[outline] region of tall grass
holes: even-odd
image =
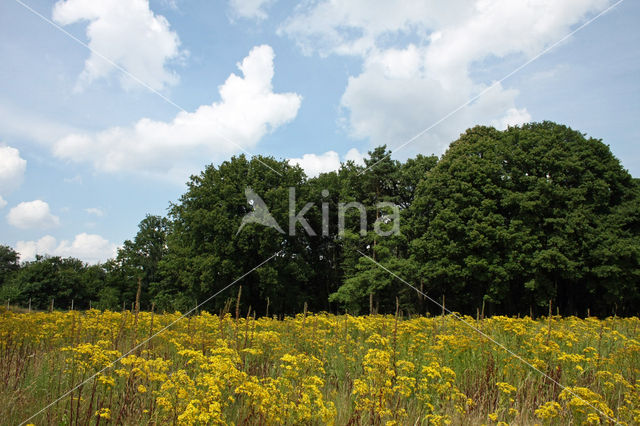
[[[104,423],[145,424],[167,423],[192,424],[444,424],[448,423],[581,424],[640,423],[640,319],[632,318],[581,319],[573,317],[510,318],[502,317],[463,319],[526,360],[520,361],[453,316],[402,318],[401,314],[361,316],[304,313],[279,320],[242,313],[215,315],[204,312],[183,319],[112,365],[120,357],[181,316],[177,313],[88,311],[20,313],[0,311],[0,424],[18,424],[63,395],[60,400],[29,421],[36,424],[100,424]],[[105,367],[94,379],[86,380]]]

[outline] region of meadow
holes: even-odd
[[[443,316],[410,318],[401,314],[360,316],[305,313],[279,319],[227,313],[213,315],[204,311],[180,320],[142,345],[147,339],[182,316],[178,313],[87,311],[17,313],[5,310],[0,312],[0,424],[18,424],[25,421],[35,424],[337,424],[341,425],[396,424],[640,424],[640,321],[639,317],[601,319],[552,316],[534,319],[501,317],[482,318]],[[522,357],[530,366],[492,342],[470,325]],[[33,418],[33,414],[74,388],[76,389]]]

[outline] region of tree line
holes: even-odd
[[[20,264],[18,254],[8,246],[0,246],[0,299],[45,310],[54,298],[56,307],[67,308],[73,302],[76,308],[129,309],[139,289],[141,309],[188,311],[276,253],[273,258],[200,308],[214,313],[224,309],[242,286],[240,306],[259,314],[292,314],[304,310],[358,313],[393,313],[397,306],[409,314],[439,313],[441,308],[432,301],[445,302],[447,309],[473,315],[481,308],[488,314],[542,314],[551,306],[566,315],[626,315],[640,312],[640,187],[603,142],[559,124],[545,122],[527,124],[502,131],[480,125],[468,130],[450,145],[443,157],[419,155],[403,162],[392,159],[385,146],[370,151],[362,166],[348,161],[336,171],[309,178],[300,167],[269,157],[240,155],[191,177],[184,194],[169,206],[167,217],[149,215],[140,222],[138,234],[120,247],[116,258],[99,265],[87,265],[74,258],[40,257]],[[244,196],[248,187],[260,196],[279,225],[289,223],[289,188],[295,188],[297,213],[308,201],[314,204],[303,216],[317,235],[309,235],[299,224],[294,235],[251,222],[238,232],[242,218],[253,209]],[[390,202],[400,207],[400,232],[382,237],[371,224],[389,228],[388,214],[378,203]],[[361,230],[359,209],[344,211],[344,232],[338,233],[340,204],[353,201],[364,204],[368,228]],[[323,210],[329,219],[323,233]]]

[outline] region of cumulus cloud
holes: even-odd
[[[265,10],[266,7],[273,3],[273,0],[230,0],[229,3],[233,14],[241,18],[262,20],[267,18],[268,16]]]
[[[503,117],[498,120],[494,120],[491,124],[499,130],[503,130],[510,126],[516,126],[531,121],[531,116],[526,109],[522,109],[510,108]]]
[[[535,0],[514,2],[509,0],[454,0],[450,2],[401,0],[395,3],[382,0],[357,0],[346,2],[319,0],[304,5],[279,29],[279,33],[291,37],[307,53],[350,55],[362,58],[362,72],[349,78],[341,103],[346,115],[347,129],[353,137],[369,139],[373,145],[386,144],[393,149],[435,123],[435,127],[414,142],[413,148],[439,153],[467,127],[477,124],[495,124],[501,127],[532,119],[524,106],[516,106],[518,91],[498,84],[469,105],[463,106],[493,83],[472,77],[486,59],[499,60],[509,55],[518,55],[529,59],[570,32],[571,28],[608,5],[610,0]],[[440,123],[437,122],[452,112],[457,111]]]
[[[338,153],[334,151],[329,151],[319,155],[315,154],[305,154],[300,158],[292,158],[288,160],[289,164],[294,165],[299,165],[305,172],[310,177],[318,176],[319,174],[337,170],[340,166],[340,161]]]
[[[29,261],[34,259],[37,254],[41,255],[52,254],[55,250],[57,243],[55,238],[49,235],[47,235],[36,241],[17,241],[15,249],[20,255],[21,261]]]
[[[59,242],[53,236],[47,235],[36,241],[18,241],[16,244],[16,250],[20,255],[21,261],[27,261],[35,259],[35,255],[46,255],[66,257],[74,257],[82,260],[88,263],[93,264],[106,261],[107,259],[115,257],[117,252],[117,245],[109,242],[108,240],[99,235],[95,234],[80,233],[76,235],[73,241],[63,240]]]
[[[392,149],[403,144],[420,132],[454,110],[465,104],[475,94],[487,88],[486,84],[472,84],[469,80],[460,82],[457,86],[446,87],[441,80],[429,77],[424,62],[427,49],[410,45],[404,50],[391,49],[373,54],[365,60],[361,74],[350,78],[340,103],[349,113],[348,131],[354,138],[370,140],[372,145],[386,145]],[[515,107],[516,90],[503,88],[499,83],[469,105],[457,111],[455,115],[435,126],[413,144],[414,148],[421,146],[423,151],[428,150],[427,154],[443,152],[451,141],[467,128],[477,124],[490,124],[495,120],[499,120]],[[527,115],[526,108],[521,108],[521,116]]]
[[[0,209],[4,208],[7,204],[6,200],[3,199],[1,195],[0,198]]]
[[[27,162],[21,157],[18,149],[0,144],[0,195],[4,194],[5,195],[19,187],[22,182],[26,167]]]
[[[180,42],[178,35],[170,29],[170,25],[166,18],[151,11],[148,0],[60,0],[54,6],[52,14],[53,20],[62,25],[68,25],[80,22],[88,21],[86,33],[89,40],[88,44],[92,51],[86,60],[84,69],[79,77],[77,89],[82,89],[95,80],[107,77],[115,71],[119,73],[121,84],[126,90],[140,85],[131,78],[119,71],[94,51],[105,56],[154,89],[159,90],[178,81],[177,75],[166,67],[170,61],[179,60],[183,55],[179,48]]]
[[[117,245],[108,241],[108,240],[99,235],[95,234],[79,233],[72,242],[64,240],[60,242],[55,251],[57,255],[68,257],[69,256],[78,258],[91,263],[96,263],[116,256],[117,249]]]
[[[364,160],[365,156],[364,154],[359,152],[356,148],[351,148],[346,154],[344,158],[345,161],[352,161],[357,165],[363,166],[365,165]]]
[[[554,42],[563,36],[571,26],[583,20],[587,14],[604,9],[611,0],[528,0],[515,2],[508,0],[452,0],[448,2],[433,0],[418,2],[411,0],[401,0],[394,2],[382,0],[355,0],[348,2],[338,2],[330,0],[309,1],[303,6],[279,28],[279,33],[294,38],[305,50],[329,53],[367,55],[367,52],[380,50],[395,35],[411,35],[418,39],[422,45],[432,44],[434,59],[447,66],[469,62],[491,55],[503,56],[510,53],[523,51],[531,55],[550,42]]]
[[[303,169],[308,176],[313,177],[320,175],[318,174],[334,171],[339,169],[341,164],[340,158],[337,152],[331,150],[321,154],[305,154],[299,158],[291,158],[287,161],[292,165],[298,165],[303,168]],[[356,148],[351,148],[344,157],[343,162],[351,160],[360,165],[364,164],[363,158],[365,158]]]
[[[7,220],[9,224],[17,228],[24,229],[43,229],[55,227],[60,224],[59,218],[51,213],[48,203],[41,200],[35,200],[28,202],[23,202],[12,208],[7,215]]]
[[[57,141],[54,146],[54,155],[60,158],[80,162],[91,162],[97,170],[109,172],[130,171],[164,176],[169,174],[182,179],[205,161],[210,162],[238,152],[240,146],[245,149],[252,149],[263,136],[295,118],[301,103],[301,97],[294,93],[274,93],[272,85],[274,52],[269,45],[253,47],[248,56],[238,65],[242,75],[231,74],[219,89],[221,101],[199,107],[195,112],[181,112],[172,120],[168,122],[144,118],[129,127],[114,127],[97,133],[71,134]]]

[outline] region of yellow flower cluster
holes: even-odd
[[[587,319],[554,317],[541,319],[497,317],[479,320],[464,316],[464,320],[523,358],[518,359],[454,317],[353,316],[324,314],[303,314],[283,319],[219,316],[203,312],[172,324],[181,314],[94,311],[19,314],[5,311],[0,316],[0,424],[20,423],[36,408],[45,406],[57,395],[66,395],[30,422],[47,423],[179,424],[184,425],[231,424],[291,425],[340,424],[366,425],[436,424],[640,424],[640,318]]]

